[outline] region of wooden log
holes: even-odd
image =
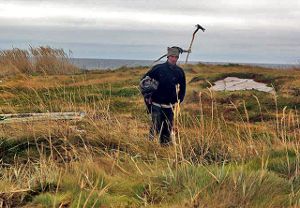
[[[86,114],[83,112],[48,112],[46,113],[30,113],[10,114],[0,114],[0,124],[5,123],[23,122],[34,121],[53,120],[79,120],[83,118]]]

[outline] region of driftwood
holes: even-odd
[[[23,122],[34,121],[53,120],[78,120],[82,119],[85,115],[85,113],[83,112],[49,112],[45,113],[30,113],[10,114],[0,114],[0,124],[5,123]]]

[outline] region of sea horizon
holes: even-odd
[[[149,67],[153,65],[153,60],[142,60],[136,59],[138,60],[130,59],[117,59],[97,58],[70,58],[70,62],[76,66],[82,69],[87,70],[106,70],[110,69],[112,70],[117,69],[123,67]],[[300,67],[300,64],[295,64],[273,63],[252,63],[234,62],[228,61],[230,62],[222,62],[200,61],[196,61],[192,60],[194,61],[188,61],[188,64],[192,64],[193,65],[197,64],[220,65],[229,65],[233,64],[242,65],[256,66],[260,67],[276,69],[286,69],[291,68]],[[180,61],[177,63],[181,64],[184,64],[184,61]],[[156,64],[166,62],[164,61],[154,63]]]

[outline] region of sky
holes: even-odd
[[[168,46],[177,46],[187,49],[190,43],[195,28],[195,24],[199,24],[206,28],[205,32],[200,31],[196,34],[189,60],[194,61],[244,63],[267,63],[300,64],[300,0],[209,0],[86,0],[39,0],[0,0],[0,49],[25,48],[49,45],[54,48],[62,48],[72,57],[89,58],[149,60],[154,60],[164,54]],[[180,59],[184,60],[187,55],[183,54]]]

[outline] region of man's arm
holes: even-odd
[[[179,97],[180,101],[181,103],[184,99],[186,91],[186,81],[185,74],[182,69],[181,72],[182,75],[179,82],[180,85],[178,99]]]
[[[151,77],[149,78],[154,78],[155,80],[155,71],[157,67],[157,65],[153,67],[141,78],[141,80],[145,78],[147,76]]]

